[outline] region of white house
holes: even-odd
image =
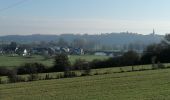
[[[27,56],[28,53],[26,49],[24,49],[23,56]]]

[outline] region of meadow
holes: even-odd
[[[0,84],[0,100],[170,100],[170,90],[169,92],[170,85],[170,73],[169,64],[164,64],[165,69],[161,69],[153,70],[151,65],[141,65],[133,66],[118,67],[110,68],[92,69],[89,76],[82,76],[82,70],[78,71],[73,71],[76,73],[76,77],[72,78],[56,78],[60,75],[63,75],[63,72],[43,73],[38,73],[39,80],[35,81],[5,84]],[[0,56],[1,61],[4,66],[8,67],[13,68],[24,63],[31,62],[37,62],[45,64],[50,67],[54,62],[53,59],[47,59],[44,57],[35,55],[37,56],[28,57],[14,56],[15,57],[7,56]],[[109,57],[96,56],[92,56],[87,55],[83,56],[68,56],[72,64],[75,60],[80,58],[88,61],[92,61],[94,59],[106,59]],[[6,76],[2,76],[4,77],[0,77],[2,82],[7,83],[8,80]],[[27,80],[29,75],[19,75]],[[44,80],[47,74],[50,76],[50,80]]]
[[[1,84],[0,87],[0,100],[169,100],[170,98],[170,89],[169,91],[170,85],[170,69],[161,69],[159,70],[154,70],[138,71],[134,72],[114,73],[99,75],[90,76],[71,78],[57,79],[51,80],[47,80],[28,82],[19,83],[7,84]]]
[[[0,67],[7,67],[12,68],[18,66],[19,66],[25,63],[29,63],[36,62],[41,63],[49,67],[53,65],[54,61],[54,59],[52,58],[48,58],[38,55],[34,55],[29,57],[17,56],[10,56],[6,55],[4,56],[0,56]],[[102,56],[86,55],[81,55],[83,56],[79,55],[71,55],[70,54],[69,59],[72,64],[76,61],[74,60],[81,58],[81,59],[85,59],[87,61],[91,61],[95,59],[99,59],[101,60],[109,58],[106,56]]]

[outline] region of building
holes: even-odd
[[[23,56],[27,56],[28,54],[27,50],[25,49],[24,48]]]
[[[95,50],[94,55],[99,56],[104,56],[115,57],[122,56],[123,53],[121,51],[117,50],[116,51],[112,50],[114,51],[96,51]]]

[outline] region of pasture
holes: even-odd
[[[7,84],[1,84],[0,87],[0,99],[3,100],[169,100],[170,98],[170,89],[169,91],[170,85],[170,69],[162,69],[158,70],[150,70],[133,72],[115,73],[108,74],[102,75],[89,76],[73,78],[58,79],[52,80],[46,80],[30,82],[21,83]]]
[[[0,67],[10,67],[8,68],[19,66],[25,63],[27,63],[36,62],[41,63],[47,66],[52,66],[54,62],[54,58],[46,58],[42,56],[37,55],[29,56],[31,57],[16,56],[10,56],[6,55],[4,56],[0,56]],[[69,58],[71,63],[73,64],[75,61],[77,59],[82,58],[80,59],[85,59],[87,61],[91,61],[95,59],[99,59],[101,60],[109,58],[106,56],[102,56],[86,55],[81,55],[83,56],[75,55],[70,55]]]

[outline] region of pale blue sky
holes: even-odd
[[[170,0],[0,0],[0,35],[11,34],[35,34],[39,33],[44,34],[52,34],[75,33],[88,33],[92,34],[110,32],[122,32],[127,31],[134,32],[142,34],[147,34],[152,33],[153,27],[158,34],[164,34],[170,32]]]

